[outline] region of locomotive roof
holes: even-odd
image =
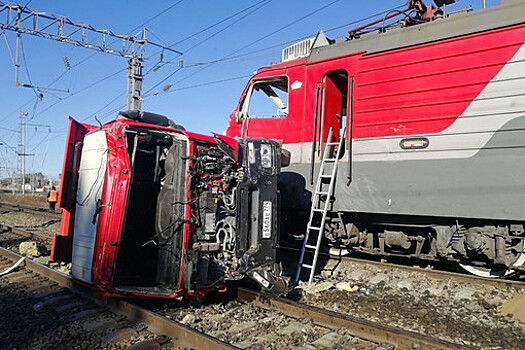
[[[307,62],[312,62],[358,52],[365,52],[369,54],[400,48],[471,34],[518,24],[525,23],[525,0],[500,0],[500,5],[474,11],[455,13],[443,18],[419,25],[404,27],[397,27],[388,29],[383,34],[376,31],[364,34],[360,38],[352,40],[338,40],[334,43],[312,49]]]

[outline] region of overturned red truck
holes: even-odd
[[[115,120],[99,127],[70,120],[62,174],[59,204],[63,209],[61,232],[54,238],[51,260],[72,262],[72,277],[95,288],[107,296],[129,296],[174,298],[225,289],[225,280],[233,280],[248,276],[260,283],[264,288],[278,294],[286,292],[286,284],[280,275],[280,268],[275,259],[278,230],[277,216],[278,200],[277,179],[281,164],[281,151],[279,143],[265,138],[247,138],[239,141],[222,135],[206,136],[186,131],[166,117],[147,112],[129,111],[120,113]]]

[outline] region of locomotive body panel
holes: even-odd
[[[330,128],[334,129],[335,137],[327,142],[337,141],[340,135],[345,137],[344,153],[338,164],[335,188],[323,233],[330,244],[369,254],[405,256],[432,261],[447,260],[469,265],[468,271],[484,276],[503,276],[525,270],[525,181],[523,160],[525,155],[525,3],[518,0],[502,0],[499,5],[476,11],[465,11],[442,17],[429,18],[417,10],[422,1],[408,1],[408,9],[400,12],[406,16],[394,26],[387,25],[384,30],[361,33],[352,30],[349,37],[330,41],[321,32],[315,37],[293,45],[283,51],[283,58],[290,61],[260,69],[251,79],[229,121],[227,136],[276,137],[291,154],[290,167],[280,175],[283,223],[289,235],[300,236],[306,229],[313,195]],[[254,91],[263,91],[277,107],[277,113],[262,113],[266,118],[253,118],[253,114],[259,116]],[[310,51],[304,52],[305,43],[310,43]]]
[[[289,115],[279,118],[231,118],[227,135],[236,137],[239,124],[245,124],[243,135],[278,138],[291,153],[291,168],[287,170],[303,177],[306,192],[312,190],[329,127],[351,129],[352,148],[350,157],[348,145],[338,173],[335,209],[356,212],[426,216],[522,220],[525,209],[525,195],[517,196],[525,187],[525,178],[519,175],[523,170],[520,162],[525,146],[525,25],[522,24],[525,5],[515,1],[506,1],[504,5],[463,14],[417,26],[388,30],[384,33],[369,33],[356,40],[339,42],[313,49],[307,61],[292,61],[284,72],[278,68],[272,73],[272,67],[262,69],[251,79],[250,86],[263,82],[270,77],[287,75],[289,87]],[[284,196],[283,207],[296,207],[305,194],[297,191],[295,197]],[[238,108],[243,109],[249,98],[243,95]],[[303,83],[295,90],[291,84],[298,81]],[[490,206],[486,205],[486,195],[490,198]],[[351,176],[351,186],[344,185]],[[481,193],[478,188],[486,188],[487,192]],[[333,102],[325,100],[332,95]],[[336,116],[338,110],[342,118]]]

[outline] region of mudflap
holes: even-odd
[[[51,252],[50,261],[57,262],[65,262],[67,263],[72,261],[72,248],[73,238],[72,236],[68,236],[54,235],[53,237],[52,248]]]
[[[291,288],[289,284],[287,279],[281,275],[282,268],[277,263],[273,263],[273,264],[261,266],[252,269],[247,273],[249,277],[256,281],[266,290],[277,296],[280,296],[288,294]]]

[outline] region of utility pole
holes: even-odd
[[[26,152],[25,154],[26,136],[26,118],[28,114],[21,111],[19,113],[19,132],[18,130],[19,135],[17,152],[18,156],[18,173],[21,174],[22,194],[25,195],[25,160]]]
[[[142,73],[143,67],[143,60],[139,57],[135,56],[129,59],[127,73],[128,71],[127,82],[127,110],[133,109],[134,110],[141,110],[142,99],[142,85],[143,77]]]
[[[127,103],[128,109],[141,109],[142,98],[143,62],[146,58],[146,43],[166,51],[181,55],[182,53],[169,47],[146,40],[144,30],[138,35],[131,35],[121,34],[108,29],[97,27],[93,25],[77,21],[67,17],[43,11],[32,9],[22,5],[0,0],[0,30],[10,30],[16,32],[16,50],[14,56],[4,32],[4,34],[10,55],[15,67],[15,85],[40,90],[58,90],[54,89],[19,83],[20,51],[20,34],[28,34],[44,38],[67,43],[105,53],[111,54],[128,59],[127,90]]]

